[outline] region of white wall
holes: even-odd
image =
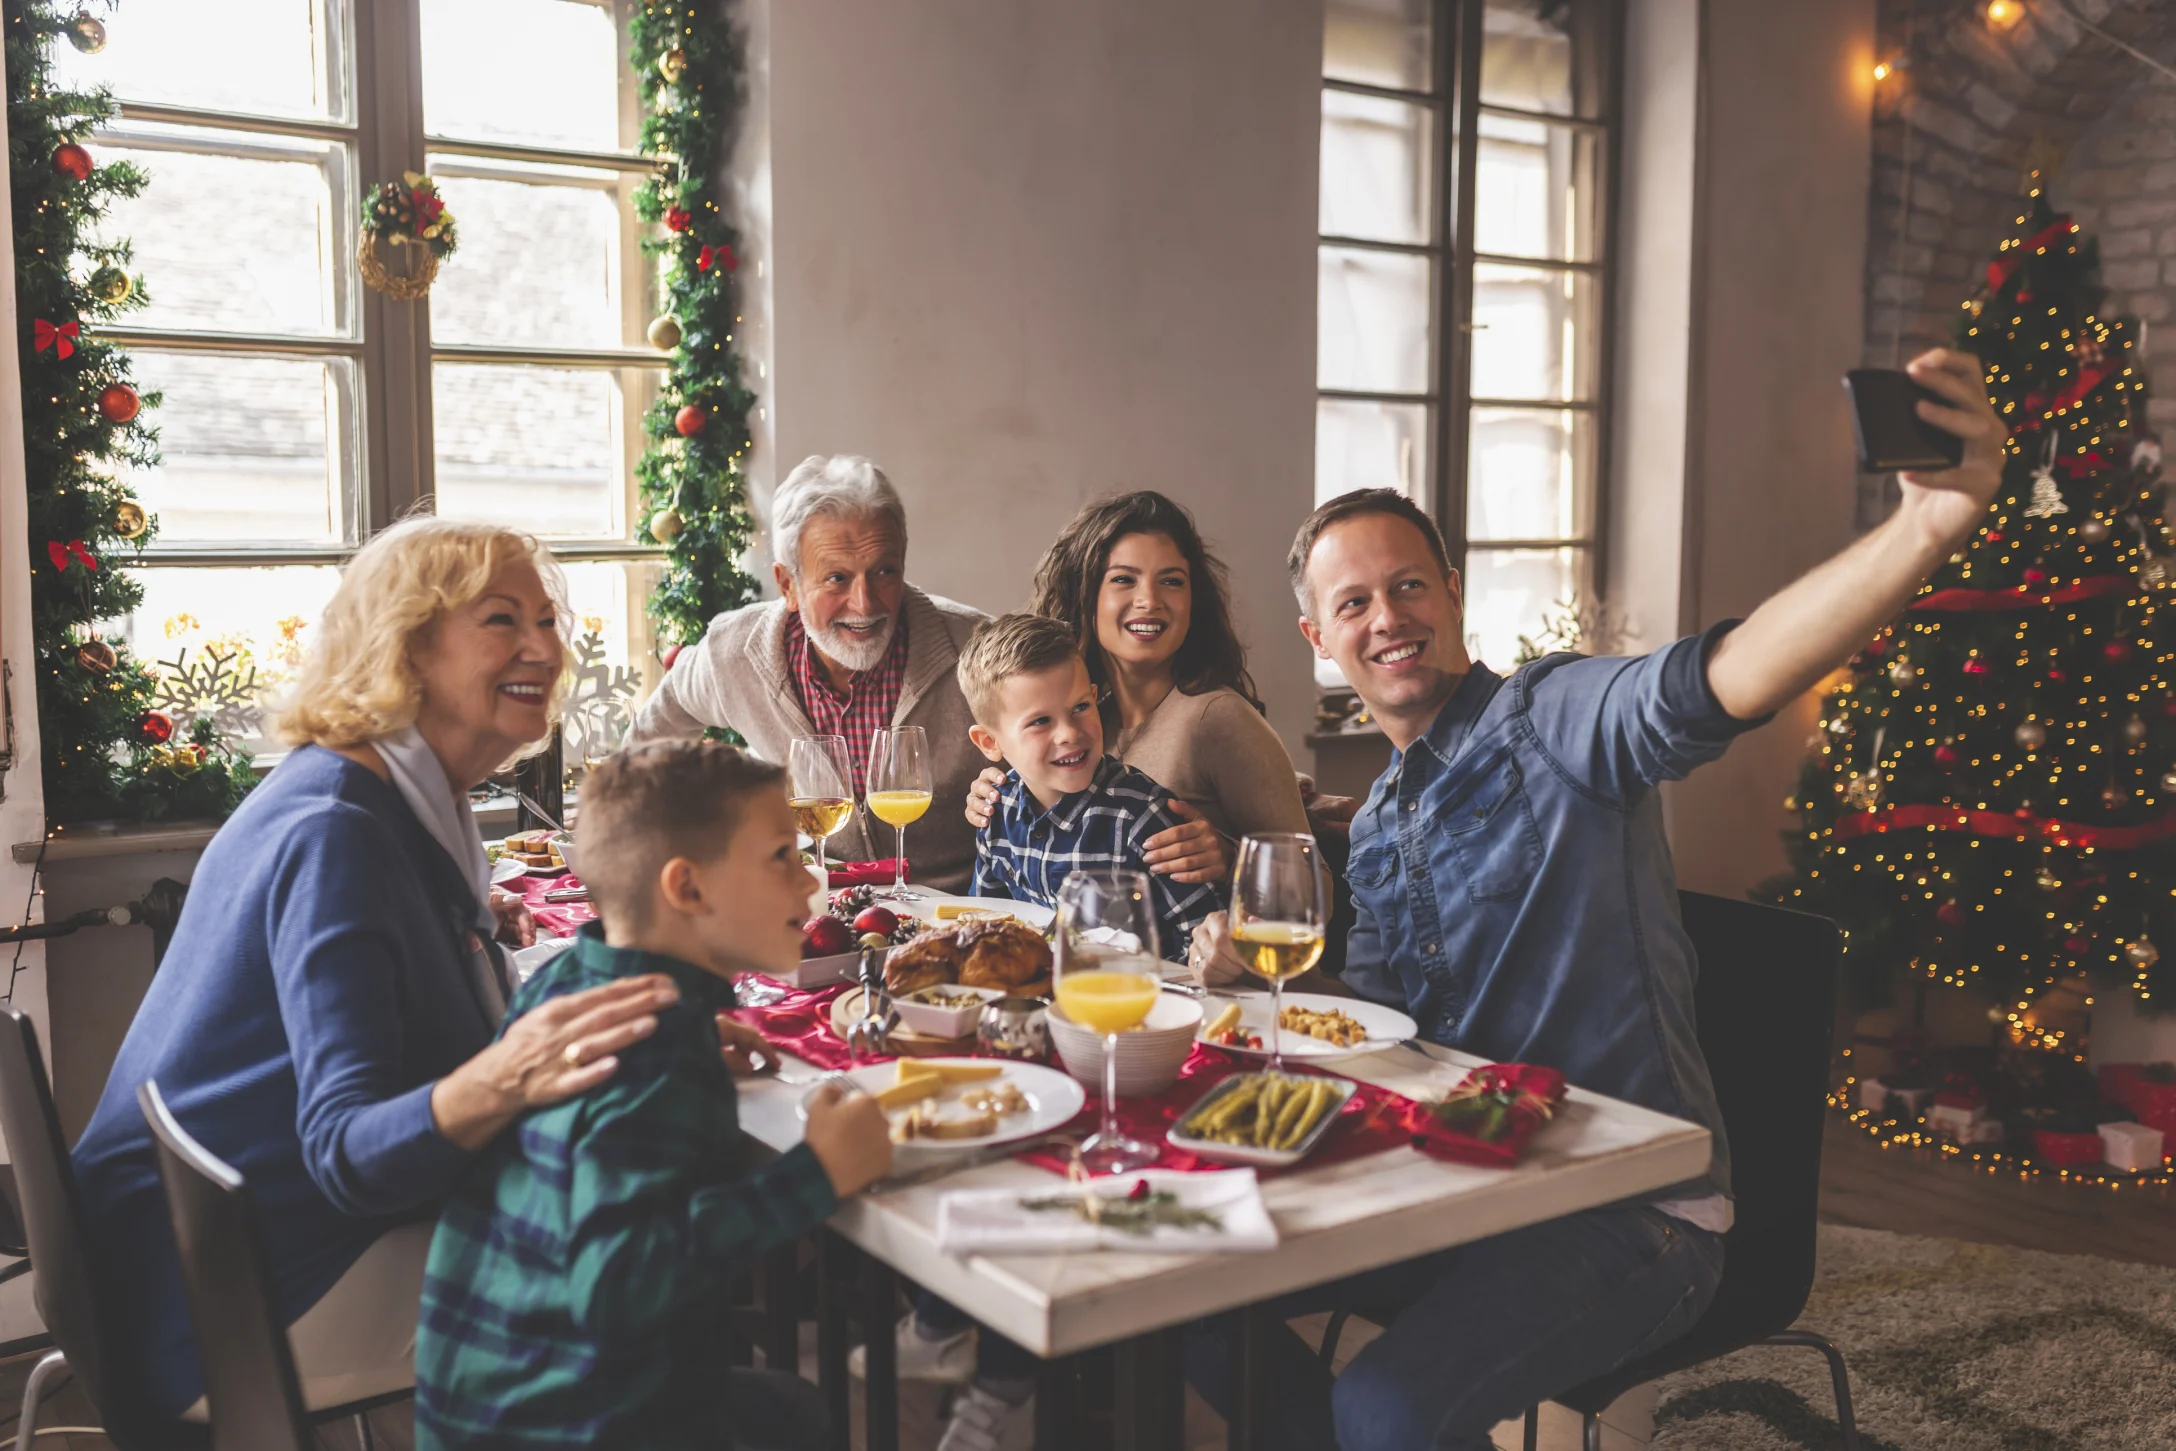
[[[1625,325],[1619,360],[1629,418],[1611,534],[1620,549],[1611,590],[1650,644],[1749,611],[1783,584],[1850,542],[1856,473],[1841,377],[1861,356],[1861,286],[1868,189],[1873,0],[1782,6],[1766,0],[1703,0],[1694,42],[1686,0],[1641,0],[1633,6],[1633,111],[1627,130]],[[1682,885],[1733,896],[1784,865],[1778,834],[1814,709],[1811,696],[1670,791],[1668,816]],[[1682,463],[1671,467],[1668,438],[1676,417],[1684,420]],[[1687,121],[1693,128],[1691,212],[1685,211]],[[1674,621],[1669,618],[1673,548],[1677,554]],[[1671,402],[1681,366],[1683,407]]]
[[[753,22],[770,44],[757,61],[769,99],[768,381],[777,472],[811,452],[865,452],[884,466],[909,499],[914,582],[993,611],[1022,605],[1036,559],[1079,504],[1114,489],[1157,488],[1188,504],[1233,572],[1238,624],[1274,721],[1297,756],[1314,697],[1281,567],[1293,530],[1311,505],[1321,5],[1313,0],[1096,0],[963,0],[911,6],[892,0],[779,0]]]

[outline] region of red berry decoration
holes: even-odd
[[[174,722],[170,716],[160,711],[147,711],[137,718],[136,729],[139,739],[148,744],[163,744],[171,739],[174,729]]]
[[[140,409],[140,400],[136,392],[125,384],[113,383],[103,390],[99,397],[98,406],[102,415],[108,420],[117,424],[124,424],[136,417]]]
[[[2133,651],[2129,642],[2118,640],[2112,640],[2103,645],[2101,652],[2104,660],[2112,664],[2119,664],[2127,661],[2131,658]]]
[[[702,432],[707,423],[707,414],[700,406],[689,404],[679,409],[674,418],[675,429],[683,437],[692,437]]]
[[[1944,927],[1955,928],[1963,926],[1967,919],[1967,915],[1960,903],[1953,899],[1948,899],[1939,904],[1935,914],[1938,922]]]
[[[93,169],[93,159],[90,152],[78,143],[63,143],[54,151],[52,162],[55,172],[79,182],[87,180]]]

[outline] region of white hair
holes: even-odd
[[[770,535],[774,560],[783,565],[796,582],[800,576],[800,536],[808,520],[821,515],[880,519],[895,530],[903,543],[907,536],[905,512],[900,497],[884,473],[864,457],[849,455],[811,455],[794,468],[772,494]]]

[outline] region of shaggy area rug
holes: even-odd
[[[2176,1447],[2176,1271],[2083,1256],[2065,1256],[1823,1225],[1817,1282],[1799,1326],[1823,1333],[1842,1348],[1850,1368],[1861,1444],[1868,1451],[2132,1451]],[[1826,1361],[1811,1350],[1755,1347],[1660,1382],[1653,1451],[1828,1451],[1841,1446]]]

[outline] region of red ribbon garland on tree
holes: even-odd
[[[60,361],[68,359],[76,349],[76,341],[80,335],[80,324],[74,320],[57,326],[47,319],[40,318],[33,321],[34,351],[41,353],[52,347]]]
[[[2053,590],[2032,590],[2028,585],[1996,590],[1956,588],[1932,592],[1913,601],[1907,608],[1916,611],[1970,612],[2029,608],[2066,603],[2112,594],[2132,594],[2135,590],[2134,582],[2127,576],[2104,576],[2085,577],[2075,585]]]
[[[1849,840],[1903,829],[1922,828],[1971,832],[1984,836],[2026,841],[2037,838],[2057,847],[2121,850],[2151,845],[2176,838],[2176,810],[2169,811],[2152,821],[2137,826],[2091,826],[2023,813],[2010,813],[1933,805],[1911,805],[1840,816],[1830,829],[1837,840]]]
[[[2056,221],[2018,246],[1991,260],[1988,265],[1987,284],[1989,293],[1998,292],[2023,263],[2025,255],[2036,252],[2061,237],[2077,229],[2075,224],[2067,214],[2059,214]]]
[[[72,557],[88,571],[95,571],[98,567],[97,560],[82,540],[78,539],[64,543],[56,540],[48,542],[48,553],[56,570],[65,572]]]

